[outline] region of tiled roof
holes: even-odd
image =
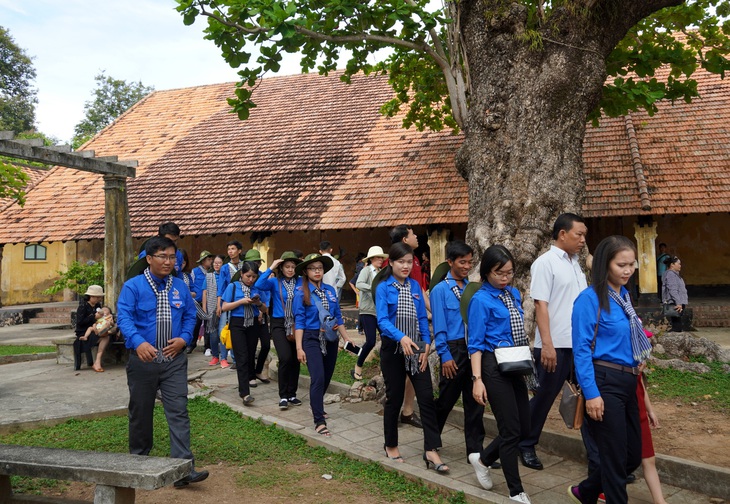
[[[49,169],[29,166],[24,166],[22,169],[25,174],[29,177],[28,182],[25,187],[25,191],[27,192],[44,178],[49,173]],[[7,206],[14,204],[14,200],[11,198],[0,198],[0,212]]]
[[[384,77],[356,76],[348,87],[335,76],[302,75],[264,79],[255,93],[257,105],[246,122],[231,114],[226,100],[234,91],[233,83],[154,92],[97,135],[86,147],[99,155],[139,160],[136,178],[127,181],[133,237],[154,235],[160,222],[173,219],[188,236],[234,232],[388,227],[405,221],[415,225],[461,223],[467,220],[467,184],[456,172],[452,159],[462,139],[447,132],[436,133],[402,129],[400,118],[387,119],[378,113],[378,107],[393,95]],[[658,115],[632,114],[638,149],[630,151],[625,118],[603,120],[600,128],[588,127],[585,142],[587,193],[584,210],[587,217],[650,214],[730,211],[730,86],[714,77],[699,72],[701,99],[691,104],[661,105]],[[93,239],[104,238],[104,196],[102,176],[56,167],[28,193],[26,207],[11,206],[0,213],[0,243]],[[638,158],[646,180],[651,210],[642,212],[634,163]]]
[[[625,118],[602,119],[600,129],[588,126],[584,142],[586,193],[583,208],[584,214],[589,217],[633,215],[655,215],[726,212],[730,211],[730,83],[716,75],[698,71],[696,75],[700,97],[691,102],[660,103],[658,112],[651,118],[646,112],[631,113],[631,121],[634,125],[643,172],[647,184],[650,209],[642,211],[637,179],[633,169]]]

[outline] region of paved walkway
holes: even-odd
[[[464,491],[472,500],[507,504],[508,491],[500,470],[492,471],[495,486],[491,492],[481,489],[466,458],[462,430],[448,423],[443,435],[442,459],[452,468],[447,477],[425,469],[422,459],[422,432],[410,426],[400,428],[400,450],[407,463],[401,464],[389,460],[383,455],[382,408],[373,402],[338,402],[325,406],[330,418],[328,425],[334,436],[325,439],[314,432],[308,401],[307,377],[302,379],[299,396],[306,404],[283,411],[278,410],[277,383],[261,384],[251,392],[257,400],[252,407],[243,407],[237,393],[235,372],[209,366],[201,351],[190,355],[190,375],[199,375],[201,384],[213,391],[212,400],[223,402],[244,415],[278,425],[307,438],[311,443],[346,452],[354,457],[378,462],[415,478],[456,491]],[[0,433],[14,430],[19,423],[54,424],[70,417],[80,418],[105,414],[123,414],[129,400],[124,366],[110,366],[105,373],[94,373],[85,367],[75,373],[70,365],[57,365],[53,359],[0,366]],[[535,504],[569,503],[566,491],[568,485],[579,481],[586,472],[583,464],[540,452],[545,468],[542,472],[520,467],[525,488]],[[0,345],[24,337],[50,340],[57,337],[56,331],[34,327],[21,326],[14,332],[0,327]],[[710,497],[675,487],[663,485],[669,504],[710,503]],[[629,486],[630,502],[640,504],[652,502],[643,480]],[[339,384],[338,392],[345,392],[347,387]]]

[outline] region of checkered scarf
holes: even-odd
[[[647,359],[650,355],[652,348],[651,344],[643,330],[643,326],[632,305],[629,293],[627,291],[623,299],[613,289],[609,288],[608,291],[610,297],[622,308],[629,319],[630,323],[630,333],[632,348],[632,353],[633,357],[637,362],[641,362]]]
[[[162,349],[168,345],[168,341],[172,338],[172,317],[169,300],[169,293],[172,287],[173,282],[171,274],[167,276],[164,290],[158,290],[156,284],[152,278],[149,267],[143,272],[146,279],[156,296],[156,345],[158,355],[154,362],[160,362],[171,359],[163,356]]]
[[[498,297],[508,309],[510,317],[510,325],[514,346],[529,346],[529,341],[526,334],[524,326],[524,321],[519,311],[515,305],[514,299],[512,293],[505,289],[501,291]],[[530,390],[536,390],[539,385],[536,379],[536,372],[533,358],[532,366],[533,370],[531,374],[525,376],[525,382]]]
[[[253,326],[254,322],[254,312],[252,304],[243,304],[244,314],[244,322],[243,326],[246,328]],[[250,287],[246,285],[241,281],[239,281],[243,294],[243,298],[251,298],[251,291]],[[235,302],[235,294],[233,300]]]
[[[215,273],[211,272],[206,274],[206,291],[207,295],[206,306],[207,314],[206,333],[211,334],[217,331],[219,318],[216,313],[217,311],[217,282],[215,277]]]
[[[407,278],[405,282],[402,286],[397,280],[391,284],[398,290],[398,296],[396,314],[395,327],[416,342],[421,340],[420,333],[418,327],[418,315],[411,293],[411,283]],[[414,354],[410,356],[404,356],[406,371],[415,374],[419,372],[418,354]],[[397,344],[397,352],[403,353],[402,346]]]
[[[324,290],[319,288],[315,288],[313,293],[321,299],[322,305],[325,310],[329,312],[329,303],[326,297]],[[320,330],[318,338],[319,338],[320,350],[325,357],[327,353],[326,345],[327,347],[327,342],[325,338],[324,331]]]
[[[293,334],[294,317],[292,309],[293,299],[295,291],[296,281],[293,277],[290,279],[282,279],[281,284],[287,292],[287,297],[283,307],[284,311],[285,327],[286,335]]]

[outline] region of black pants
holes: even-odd
[[[271,318],[271,333],[274,345],[279,358],[278,371],[278,383],[280,399],[288,399],[296,397],[300,372],[300,363],[297,358],[296,345],[295,341],[289,341],[286,337],[285,318]]]
[[[485,448],[481,450],[480,459],[487,467],[500,458],[503,471],[511,496],[517,495],[524,491],[521,481],[518,465],[519,442],[529,434],[530,429],[529,404],[527,387],[522,376],[504,375],[499,371],[494,353],[484,351],[482,355],[482,379],[485,384],[489,403],[497,423],[499,435]]]
[[[430,369],[428,365],[424,371],[412,374],[406,372],[403,353],[396,352],[399,343],[387,337],[382,337],[380,354],[381,358],[381,368],[385,383],[386,395],[384,409],[384,438],[386,447],[398,447],[398,425],[400,410],[404,396],[406,375],[410,378],[414,388],[423,426],[424,440],[424,450],[429,451],[441,447],[441,439],[438,426]]]
[[[310,406],[312,411],[315,427],[326,423],[324,407],[324,395],[328,388],[335,369],[338,352],[338,342],[327,342],[325,346],[326,350],[326,355],[322,354],[319,338],[319,330],[305,330],[303,335],[302,344],[302,348],[306,355],[306,360],[307,366],[310,376]]]
[[[187,375],[188,361],[184,353],[180,353],[169,362],[158,363],[152,362],[144,362],[132,351],[126,368],[130,396],[129,403],[129,450],[131,454],[148,455],[153,447],[153,413],[157,389],[161,393],[163,406],[168,425],[170,442],[170,456],[174,458],[194,459],[190,447],[190,424],[187,407]]]
[[[203,323],[202,319],[196,316],[196,324],[193,331],[193,336],[192,341],[189,347],[192,348],[196,348],[199,335],[200,329]],[[207,340],[205,345],[205,349],[210,348],[209,340]]]
[[[88,367],[93,367],[94,361],[92,351],[93,346],[98,343],[98,336],[92,333],[89,337],[89,339],[84,341],[80,340],[78,334],[73,344],[74,358],[74,370],[80,370],[83,355],[85,356]]]
[[[607,502],[614,504],[628,504],[626,485],[627,475],[633,472],[641,463],[641,439],[640,424],[636,391],[636,378],[633,374],[596,365],[595,370],[595,380],[604,403],[603,421],[594,421],[586,416],[589,431],[598,446],[600,465],[588,474],[588,478],[580,483],[579,490],[582,500],[587,503],[596,501],[601,490],[605,493]]]
[[[255,374],[261,374],[265,365],[266,359],[270,351],[271,345],[271,337],[268,322],[268,315],[264,315],[264,323],[259,325],[259,330],[257,339],[257,343],[260,342],[261,346],[256,363],[249,368],[254,371],[251,379],[255,379]],[[256,344],[254,344],[253,352],[249,353],[249,359],[251,360],[255,357]]]
[[[366,340],[362,346],[362,350],[357,360],[357,366],[362,367],[368,355],[376,345],[377,329],[377,320],[375,315],[365,314],[361,314],[359,317],[360,329],[364,332]]]
[[[565,381],[569,378],[573,363],[572,348],[556,348],[557,366],[555,372],[547,372],[541,363],[541,348],[535,348],[533,352],[539,386],[533,397],[529,400],[530,414],[530,431],[528,436],[519,443],[519,449],[523,452],[533,452],[538,442],[549,412]]]
[[[232,350],[236,363],[236,368],[239,392],[239,397],[244,397],[250,394],[249,380],[251,379],[252,371],[250,367],[252,362],[251,353],[255,353],[256,344],[258,340],[259,327],[255,318],[253,325],[248,327],[244,327],[244,317],[234,316],[230,316],[229,327],[231,331]],[[250,350],[253,344],[253,351]]]
[[[484,408],[475,401],[472,392],[472,373],[466,341],[463,339],[448,341],[449,350],[457,367],[457,375],[452,379],[445,378],[442,373],[439,384],[439,397],[436,403],[437,419],[439,432],[442,432],[449,414],[460,397],[462,398],[464,413],[464,433],[466,450],[467,454],[480,452],[483,446],[485,434],[483,419]]]

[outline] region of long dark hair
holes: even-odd
[[[592,272],[593,284],[592,286],[598,297],[600,309],[610,313],[610,309],[608,291],[608,278],[609,264],[619,252],[626,250],[633,251],[636,258],[637,254],[637,249],[633,242],[629,239],[620,235],[612,235],[602,240],[597,247],[594,253]]]
[[[482,282],[488,282],[488,275],[495,267],[498,269],[505,265],[508,262],[512,262],[514,268],[515,263],[514,259],[510,251],[505,247],[501,245],[492,245],[485,250],[481,259],[480,271],[480,275]]]

